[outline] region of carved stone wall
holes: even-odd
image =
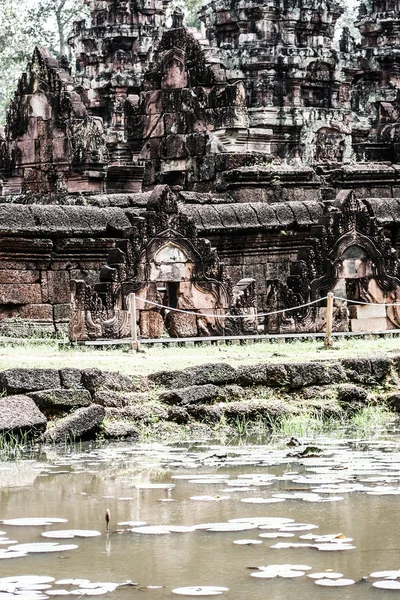
[[[325,327],[326,307],[301,309],[255,322],[254,313],[290,308],[325,295],[330,289],[345,299],[336,306],[335,328],[361,327],[366,313],[350,304],[359,297],[373,306],[399,298],[400,205],[399,120],[397,12],[392,4],[369,3],[360,7],[360,47],[345,28],[337,49],[333,44],[335,24],[343,9],[331,0],[277,0],[273,6],[266,0],[239,1],[211,0],[202,7],[203,33],[185,27],[182,12],[175,11],[168,25],[166,12],[170,0],[86,0],[91,12],[90,23],[76,22],[70,42],[75,54],[76,70],[72,76],[65,59],[57,60],[45,49],[37,47],[10,105],[5,131],[0,134],[0,331],[22,318],[50,331],[65,325],[69,311],[69,284],[72,288],[71,338],[123,337],[129,333],[128,296],[133,290],[139,298],[137,320],[142,336],[154,337],[166,332],[173,336],[272,331],[319,331]],[[400,326],[396,311],[376,312],[381,327]],[[242,321],[232,318],[242,312],[246,317]]]

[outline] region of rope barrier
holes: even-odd
[[[211,314],[203,313],[196,311],[173,308],[162,304],[138,297],[136,297],[138,302],[142,302],[169,312],[174,312],[189,315],[207,317],[213,318],[217,317],[223,319],[234,319],[249,318],[256,319],[275,315],[297,310],[311,306],[327,300],[328,296],[322,297],[316,300],[296,306],[263,313],[258,313],[253,315],[249,314],[234,315],[230,314],[221,314],[215,313]],[[355,301],[351,300],[351,305],[372,305],[390,307],[400,307],[400,302],[396,303],[371,303],[360,301]],[[349,299],[338,296],[334,296],[334,299],[344,302],[349,302]]]
[[[386,306],[384,307],[396,306],[400,307],[400,303],[375,303],[371,302],[355,301],[344,298],[338,296],[334,296],[334,299],[342,301],[351,302],[351,305],[358,305],[379,306]]]
[[[271,312],[254,314],[254,315],[249,314],[235,315],[213,313],[215,314],[209,314],[187,310],[178,309],[169,307],[149,300],[136,297],[138,302],[143,302],[170,312],[182,313],[188,315],[216,318],[214,317],[223,318],[235,319],[246,318],[250,318],[255,319],[284,313],[307,307],[318,303],[327,300],[327,296],[310,302],[293,307],[283,309],[279,309]]]

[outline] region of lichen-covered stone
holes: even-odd
[[[3,392],[5,392],[9,395],[14,394],[23,394],[27,392],[56,388],[60,388],[61,384],[59,371],[55,369],[20,369],[10,369],[0,373],[0,386]]]
[[[104,407],[94,404],[90,405],[92,406],[80,408],[66,418],[60,420],[52,427],[47,430],[44,437],[45,441],[57,443],[62,442],[67,442],[72,443],[79,440],[86,439],[93,439],[99,431],[99,428],[105,417],[106,411]]]
[[[118,391],[134,391],[137,389],[135,383],[132,378],[121,374],[117,372],[102,371],[95,368],[83,369],[81,377],[82,385],[93,394],[100,389],[104,389]]]
[[[338,401],[340,405],[344,407],[348,410],[354,411],[354,412],[367,405],[369,399],[367,391],[360,387],[355,385],[350,384],[346,384],[338,387]]]
[[[36,392],[30,392],[28,395],[40,409],[48,411],[54,410],[55,412],[79,407],[88,406],[92,403],[92,398],[90,392],[84,389],[66,389],[62,388],[58,389],[43,390]]]
[[[228,364],[222,363],[216,363],[214,364],[206,364],[199,366],[190,367],[186,369],[177,371],[164,371],[153,374],[149,376],[149,380],[157,384],[170,388],[187,387],[193,385],[207,385],[205,384],[222,385],[235,383],[237,378],[237,372],[235,368]]]
[[[107,439],[123,439],[136,440],[139,436],[139,432],[137,426],[132,423],[129,423],[125,421],[108,421],[103,427],[101,432],[103,436]]]
[[[44,414],[41,412],[32,399],[24,395],[12,395],[4,398],[0,398],[0,434],[10,434],[18,436],[20,434],[27,434],[31,437],[36,437],[45,431],[47,424],[47,420]]]
[[[170,404],[184,405],[208,402],[213,402],[217,397],[219,393],[219,387],[209,384],[207,385],[193,386],[177,389],[173,389],[160,395],[160,401]]]

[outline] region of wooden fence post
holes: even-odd
[[[140,344],[138,340],[137,330],[136,313],[136,295],[133,293],[129,295],[130,320],[131,328],[131,350],[136,350],[134,351],[139,352],[140,348]]]
[[[331,292],[329,292],[327,298],[326,326],[326,331],[325,338],[324,342],[325,348],[329,348],[333,346],[332,332],[333,322],[333,312],[334,294]]]

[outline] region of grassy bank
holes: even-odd
[[[12,368],[88,368],[95,367],[110,371],[117,371],[129,375],[145,375],[161,370],[173,370],[206,363],[227,362],[235,366],[255,364],[265,362],[277,363],[284,362],[306,362],[314,360],[336,360],[342,358],[373,356],[379,353],[400,353],[400,337],[361,339],[352,338],[336,340],[334,349],[328,350],[324,349],[322,341],[293,341],[285,343],[264,342],[242,345],[228,345],[221,343],[214,345],[200,345],[193,347],[143,347],[143,352],[135,353],[128,351],[127,347],[116,347],[101,349],[89,347],[72,347],[53,341],[34,343],[28,341],[16,344],[9,342],[0,343],[0,370]]]

